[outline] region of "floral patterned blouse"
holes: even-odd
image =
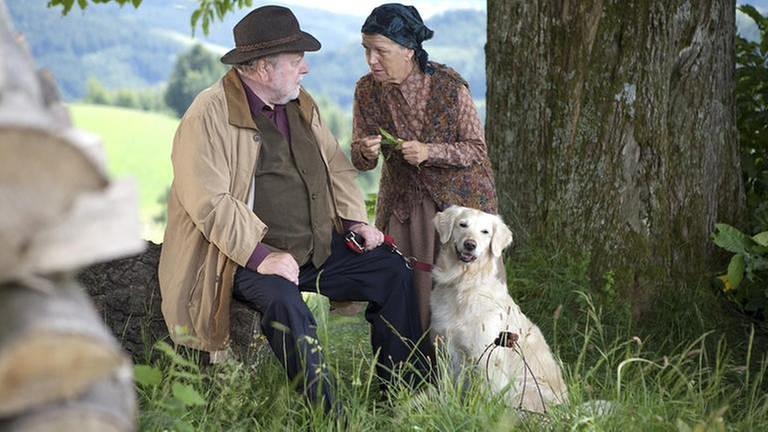
[[[462,85],[458,98],[460,143],[428,143],[429,157],[423,164],[439,167],[464,167],[488,157],[483,129],[469,89]],[[423,73],[416,66],[411,73],[400,85],[384,84],[384,104],[392,115],[396,130],[389,132],[404,140],[411,140],[420,135],[427,116],[427,103],[431,86],[431,76]],[[355,100],[353,110],[352,153],[353,162],[358,169],[367,170],[375,168],[377,161],[363,158],[356,142],[365,137],[365,130],[363,120],[357,100]]]

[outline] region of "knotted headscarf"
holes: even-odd
[[[422,47],[422,42],[431,38],[435,33],[425,25],[416,8],[397,3],[388,3],[375,8],[367,18],[361,29],[361,33],[372,33],[382,35],[407,48],[413,49],[421,71],[430,75],[435,71],[428,63],[428,54]]]

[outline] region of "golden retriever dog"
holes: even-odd
[[[511,407],[536,412],[546,412],[547,407],[567,401],[567,391],[560,368],[539,328],[528,319],[509,295],[502,266],[501,252],[512,243],[512,233],[499,216],[464,207],[452,206],[436,215],[434,222],[441,244],[433,273],[435,285],[431,296],[432,332],[438,344],[443,344],[455,373],[466,367],[475,367],[495,395],[504,392]]]

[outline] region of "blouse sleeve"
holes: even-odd
[[[371,160],[368,159],[363,156],[360,149],[361,139],[365,137],[365,123],[358,104],[357,90],[353,102],[353,122],[351,146],[351,159],[352,163],[358,170],[365,171],[374,169],[378,162],[378,158]]]
[[[472,100],[471,95],[467,87],[461,86],[458,97],[459,113],[458,123],[459,127],[457,142],[445,143],[428,143],[429,156],[424,165],[439,167],[467,167],[474,163],[481,161],[487,157],[487,150],[483,131],[477,111]]]

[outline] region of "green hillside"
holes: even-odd
[[[68,105],[76,127],[101,137],[105,147],[109,174],[114,177],[131,177],[135,179],[139,192],[141,216],[145,227],[143,236],[158,243],[162,240],[163,224],[156,219],[165,215],[165,195],[172,179],[172,171],[170,156],[173,137],[179,120],[168,115],[109,106],[74,103]],[[365,193],[376,192],[379,172],[376,170],[362,173],[358,177],[358,184]],[[351,120],[343,118],[340,112],[331,112],[339,108],[329,106],[326,102],[321,100],[323,111],[328,114],[327,118],[349,123]],[[341,145],[348,154],[349,138],[349,131],[341,133]],[[336,125],[336,129],[344,129],[343,126]]]
[[[248,12],[247,8],[227,15],[223,22],[214,21],[206,38],[198,28],[193,40],[191,33],[190,16],[197,2],[188,0],[170,2],[166,0],[144,0],[138,9],[128,5],[121,7],[114,3],[92,4],[83,11],[76,6],[67,16],[61,16],[61,8],[47,8],[47,0],[7,0],[6,4],[15,28],[23,34],[38,65],[52,71],[58,82],[61,93],[68,100],[77,100],[85,94],[85,83],[89,77],[97,78],[109,89],[134,89],[161,85],[168,79],[177,55],[196,43],[203,43],[206,47],[220,55],[233,46],[232,27]],[[292,7],[301,20],[303,27],[322,41],[324,50],[329,51],[359,38],[360,18],[301,7]]]
[[[71,102],[85,95],[87,78],[96,78],[108,89],[135,89],[162,86],[168,80],[177,56],[197,41],[218,55],[232,47],[232,26],[249,11],[244,9],[228,15],[223,22],[212,22],[210,36],[204,37],[198,29],[195,39],[191,39],[189,21],[195,1],[144,0],[138,9],[128,6],[120,7],[115,4],[91,4],[84,12],[76,7],[62,18],[60,8],[47,8],[44,0],[8,0],[7,5],[16,29],[23,34],[38,65],[50,70],[56,78],[63,97]],[[307,58],[311,71],[303,83],[315,96],[324,96],[347,111],[351,108],[354,84],[367,70],[359,32],[363,17],[332,13],[316,9],[292,6],[303,27],[319,39],[324,47],[318,52],[308,53]],[[435,38],[425,43],[431,59],[454,67],[469,82],[474,98],[480,100],[485,98],[485,60],[484,53],[486,18],[485,10],[451,10],[428,18],[427,23],[435,32]]]
[[[107,155],[108,171],[114,177],[134,177],[139,190],[141,213],[145,228],[144,237],[159,242],[162,238],[162,226],[153,220],[165,212],[164,197],[172,178],[172,170],[170,160],[171,143],[179,120],[166,115],[106,106],[79,104],[70,104],[70,110],[76,127],[95,134],[102,138]]]

